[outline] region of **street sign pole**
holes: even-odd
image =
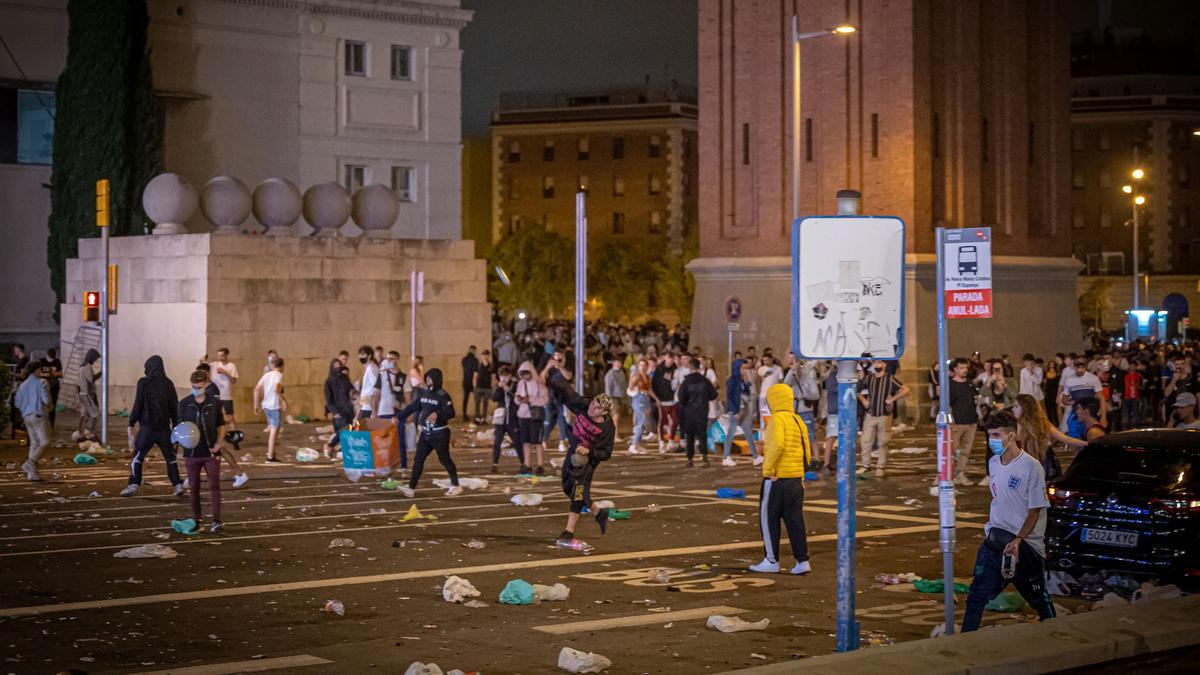
[[[939,380],[939,410],[937,418],[939,520],[940,528],[939,542],[943,557],[945,635],[953,635],[954,623],[953,557],[956,546],[956,504],[953,462],[953,440],[950,432],[953,421],[952,413],[949,409],[949,371],[945,298],[945,228],[939,226],[936,230],[937,317]]]
[[[105,277],[102,282],[100,304],[101,350],[101,381],[100,404],[101,410],[100,423],[101,445],[108,448],[109,382],[109,285],[108,279],[110,266],[109,253],[110,198],[108,178],[96,182],[96,214],[97,225],[101,230],[102,247],[104,263],[103,269]]]
[[[410,295],[411,305],[410,328],[410,346],[411,352],[410,357],[414,362],[417,355],[416,344],[416,309],[418,304],[423,302],[423,297],[424,275],[423,271],[412,270],[410,273]]]
[[[838,497],[837,538],[836,651],[841,652],[856,650],[859,646],[860,632],[856,619],[856,482],[855,465],[857,445],[857,388],[858,380],[855,360],[839,360],[837,364],[838,400],[838,442],[837,491]],[[860,193],[853,191],[839,191],[837,215],[857,215]],[[793,303],[794,311],[799,312],[798,293],[794,293]]]
[[[577,393],[582,396],[584,392],[584,383],[583,379],[585,355],[584,328],[584,317],[587,289],[587,244],[586,193],[581,190],[576,193],[576,242],[575,327],[575,383]]]

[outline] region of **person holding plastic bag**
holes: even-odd
[[[226,422],[219,396],[207,390],[210,380],[207,371],[197,370],[191,374],[191,394],[178,403],[178,417],[180,423],[172,433],[172,441],[182,446],[189,489],[192,517],[196,522],[196,530],[201,527],[200,486],[201,470],[205,472],[209,488],[212,517],[210,532],[217,533],[224,527],[220,518],[221,501],[220,478],[220,458]],[[187,424],[194,425],[194,437],[188,428]]]
[[[396,415],[401,424],[408,416],[416,414],[416,425],[420,429],[409,484],[399,488],[400,492],[410,499],[415,495],[415,489],[423,472],[424,464],[429,454],[436,453],[439,461],[448,472],[451,483],[446,496],[455,496],[461,494],[456,466],[450,455],[450,421],[455,418],[455,409],[450,396],[443,388],[443,379],[441,369],[434,368],[425,373],[424,383],[425,387],[414,391],[413,401]]]
[[[570,442],[562,470],[562,489],[570,500],[566,529],[559,536],[556,543],[559,547],[583,551],[591,550],[591,546],[574,537],[579,517],[585,507],[591,509],[590,487],[597,465],[611,458],[616,431],[611,415],[614,401],[603,393],[590,400],[576,393],[558,370],[551,370],[549,384],[563,405],[575,415],[568,437]],[[603,535],[606,531],[609,509],[596,509],[595,518]]]

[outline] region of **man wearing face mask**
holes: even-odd
[[[444,389],[441,369],[433,368],[425,374],[424,387],[415,391],[412,402],[397,414],[398,419],[403,420],[412,414],[417,414],[416,425],[420,430],[409,485],[400,487],[400,492],[409,498],[413,497],[426,459],[431,452],[436,452],[439,461],[448,472],[451,484],[446,496],[454,496],[461,494],[456,467],[450,455],[450,434],[449,423],[455,416],[455,408],[449,395]]]
[[[190,496],[192,518],[196,521],[198,530],[201,524],[200,491],[201,470],[206,474],[209,489],[212,520],[210,531],[217,534],[223,527],[221,519],[220,462],[222,443],[226,424],[218,390],[212,386],[208,372],[197,369],[191,376],[191,393],[180,402],[178,408],[178,418],[180,422],[193,422],[199,431],[199,442],[194,448],[183,448],[184,457]]]
[[[861,442],[862,463],[859,470],[862,474],[869,470],[873,446],[878,442],[879,455],[874,475],[878,478],[884,477],[888,453],[888,437],[892,408],[896,401],[907,396],[910,390],[894,376],[887,374],[885,361],[873,360],[869,373],[862,380],[859,386],[858,398],[866,410],[864,418]]]
[[[330,364],[330,370],[324,385],[325,411],[331,415],[333,427],[333,431],[330,440],[326,442],[323,448],[323,456],[327,459],[332,459],[332,453],[340,444],[340,433],[355,418],[351,398],[352,384],[349,379],[349,373],[344,364],[338,359],[333,359]]]
[[[1045,534],[1047,501],[1044,469],[1039,461],[1021,450],[1015,442],[1017,421],[1009,411],[998,411],[986,421],[989,451],[991,503],[984,541],[979,547],[961,631],[966,632],[978,630],[986,605],[1003,591],[1010,581],[1042,620],[1054,618],[1055,611],[1045,584]],[[1016,562],[1010,573],[1004,569],[1005,556]]]
[[[362,420],[378,416],[377,411],[381,396],[381,374],[379,364],[374,360],[373,351],[369,345],[363,345],[358,351],[358,361],[365,366],[359,390],[359,408],[358,419]]]

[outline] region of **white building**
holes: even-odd
[[[338,181],[352,191],[364,184],[380,183],[394,189],[402,203],[392,234],[402,238],[458,239],[461,235],[461,58],[458,35],[473,13],[459,7],[459,0],[150,0],[150,39],[155,89],[165,107],[164,169],[187,177],[197,188],[221,173],[238,177],[250,187],[269,177],[286,177],[302,189],[322,181]],[[7,57],[0,59],[0,194],[0,228],[7,234],[0,261],[5,271],[0,286],[0,340],[22,339],[43,347],[58,341],[46,259],[46,225],[50,210],[50,168],[45,135],[52,132],[46,109],[53,107],[53,86],[66,62],[67,27],[66,0],[13,0],[0,4],[0,29],[20,68]],[[194,232],[208,231],[211,227],[199,212],[187,226]],[[346,224],[343,234],[358,235],[357,226]],[[252,217],[242,227],[250,232],[258,228]]]

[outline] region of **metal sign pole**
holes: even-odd
[[[101,336],[101,369],[102,367],[100,400],[101,412],[100,422],[101,428],[101,445],[108,448],[109,386],[109,296],[108,285],[109,255],[109,227],[101,227],[101,233],[104,264],[104,277],[101,287],[100,312]]]
[[[954,620],[953,557],[956,546],[956,500],[954,483],[953,452],[953,441],[950,431],[954,421],[949,406],[949,374],[945,295],[945,228],[939,226],[936,230],[937,319],[939,378],[939,412],[937,417],[939,514],[940,530],[939,542],[943,557],[945,628],[944,635],[952,635],[954,631]]]
[[[837,362],[838,402],[838,455],[837,478],[838,493],[837,542],[837,599],[836,648],[838,652],[852,651],[859,647],[860,633],[856,619],[856,477],[855,470],[857,443],[857,388],[858,380],[855,360],[841,360]],[[859,194],[846,191],[846,198],[839,191],[837,215],[857,215]],[[794,289],[794,311],[798,311],[798,289]]]
[[[576,277],[575,318],[575,377],[577,394],[584,395],[583,373],[585,356],[584,351],[584,312],[587,289],[587,223],[585,209],[586,193],[581,190],[576,193]]]

